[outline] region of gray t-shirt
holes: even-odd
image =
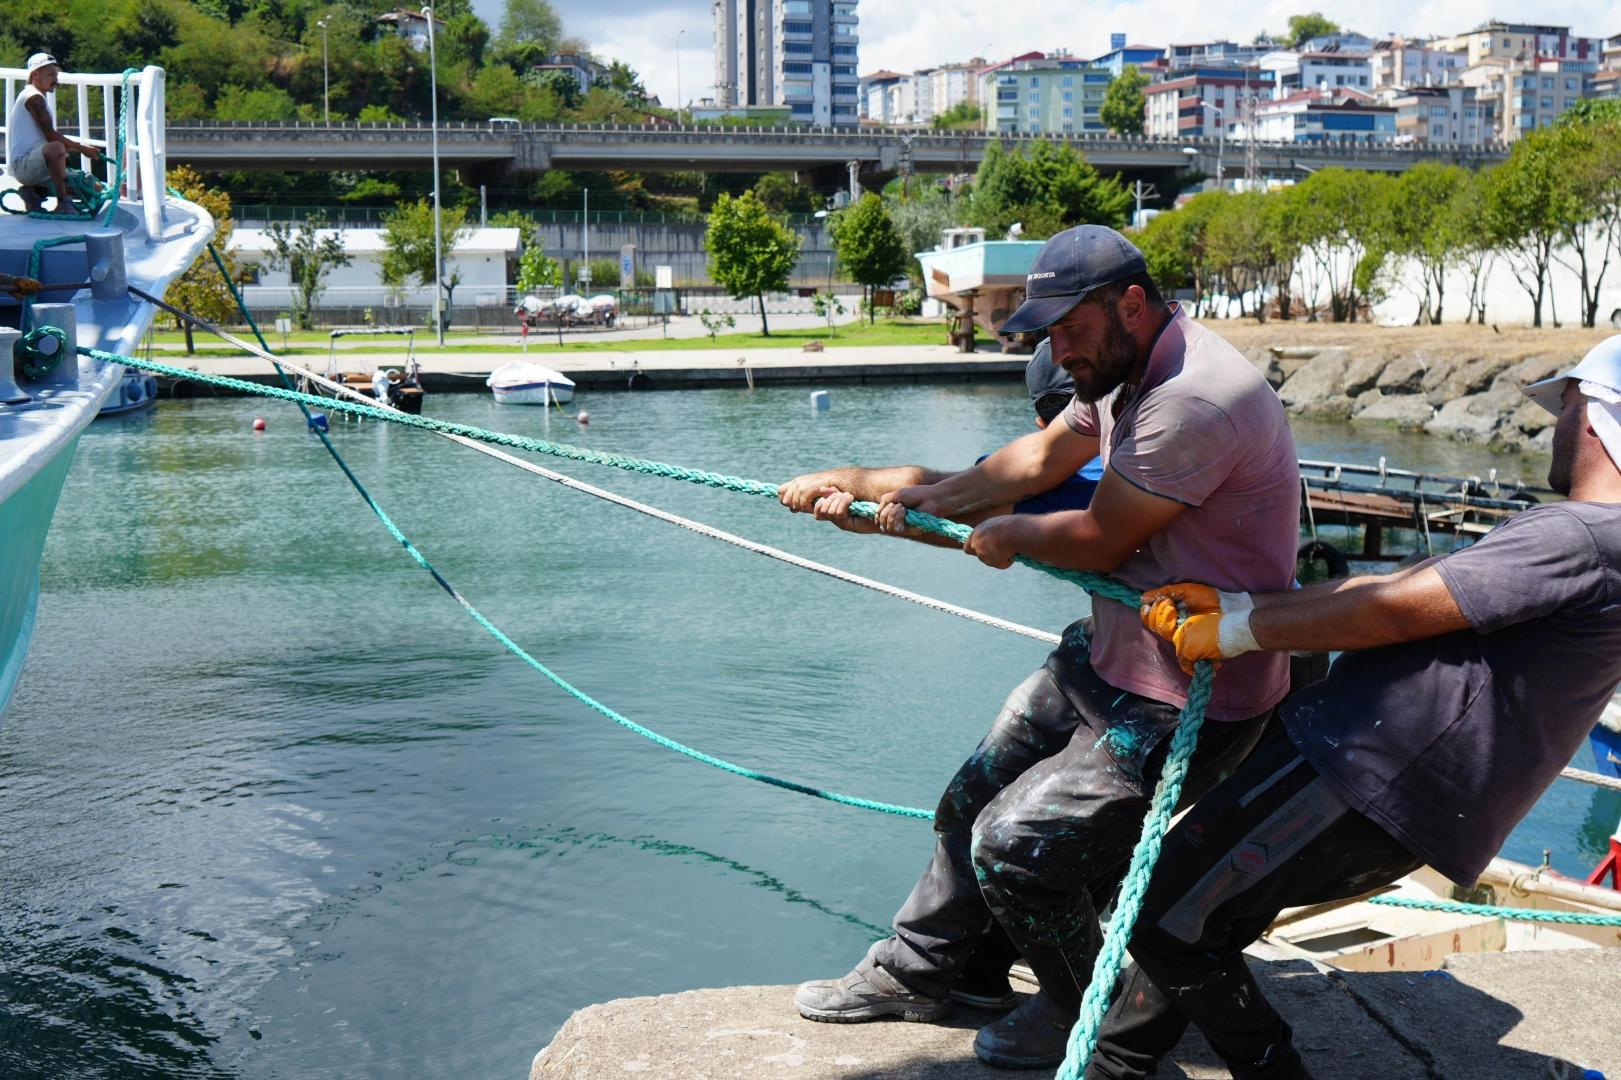
[[[1343,654],[1325,679],[1299,692],[1280,712],[1288,732],[1303,755],[1349,803],[1450,879],[1471,885],[1588,735],[1621,679],[1621,504],[1569,502],[1529,509],[1500,526],[1476,544],[1433,564],[1472,628],[1420,641]]]

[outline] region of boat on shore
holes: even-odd
[[[575,383],[559,372],[532,361],[518,360],[496,368],[485,382],[492,390],[496,404],[515,405],[540,405],[565,404],[572,400],[575,390]]]
[[[164,151],[164,71],[151,65],[135,75],[62,73],[59,85],[77,89],[80,119],[74,139],[109,150],[100,183],[118,185],[125,193],[93,216],[0,214],[0,271],[69,287],[45,292],[28,305],[0,292],[0,713],[9,699],[30,645],[39,594],[39,566],[48,530],[80,435],[100,411],[124,391],[126,368],[67,353],[33,365],[36,376],[13,379],[13,348],[26,331],[55,325],[69,344],[130,357],[156,315],[156,307],[128,292],[131,285],[158,297],[198,258],[215,232],[215,222],[205,209],[166,193]],[[127,116],[124,139],[103,123],[96,138],[85,107],[91,92],[100,92],[105,117]],[[25,70],[0,68],[8,103],[28,76]],[[56,352],[55,340],[40,337],[39,347]],[[2,192],[10,205],[19,202],[14,189]],[[151,378],[139,384],[143,400]],[[2,186],[16,188],[8,175]]]

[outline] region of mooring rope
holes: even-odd
[[[1611,915],[1589,913],[1517,908],[1385,895],[1371,897],[1367,902],[1380,905],[1459,914],[1501,918],[1508,920],[1581,925],[1621,927],[1621,914]]]
[[[1126,950],[1168,825],[1177,804],[1212,691],[1214,668],[1209,661],[1199,661],[1163,769],[1116,902],[1115,913],[1098,956],[1058,1074],[1059,1080],[1077,1080],[1092,1054],[1112,990],[1124,963]],[[473,440],[681,480],[753,495],[776,497],[776,485],[497,432],[347,401],[320,397],[254,383],[81,348],[81,353],[170,377],[193,380],[251,395],[265,396],[454,435]],[[739,775],[830,800],[880,811],[931,819],[929,812],[842,796],[765,776],[683,746],[631,721],[574,688],[521,649],[481,615],[441,577],[382,512],[351,473],[323,434],[323,441],[378,516],[413,557],[491,634],[559,687],[613,720],[665,746]],[[1054,567],[1019,555],[1017,561],[1134,608],[1140,606],[1141,592],[1099,573]],[[908,509],[906,525],[963,543],[973,528]],[[877,504],[857,500],[849,511],[867,519],[877,515]]]
[[[1621,791],[1621,778],[1612,777],[1590,771],[1568,767],[1561,770],[1560,777],[1612,790]]]

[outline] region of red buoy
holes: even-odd
[[[266,430],[266,423],[263,417],[255,417],[252,425],[253,431],[262,431]]]
[[[581,425],[588,425],[590,421],[590,416],[588,412],[582,409],[576,416],[577,422]]]

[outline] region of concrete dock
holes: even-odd
[[[1586,1069],[1621,1078],[1621,949],[1579,949],[1559,951],[1459,954],[1447,958],[1440,972],[1328,972],[1302,960],[1251,961],[1264,991],[1290,1024],[1308,1067],[1318,1080],[1580,1080]],[[608,1002],[576,1011],[534,1060],[529,1080],[597,1080],[641,1072],[667,1080],[724,1080],[787,1075],[799,1080],[1004,1080],[1012,1074],[980,1064],[972,1052],[974,1033],[995,1015],[960,1009],[944,1024],[912,1024],[895,1021],[840,1026],[805,1021],[793,1010],[793,986],[756,986],[701,990]],[[1219,1080],[1231,1076],[1194,1028],[1159,1072],[1168,1080]]]
[[[644,376],[637,388],[653,389],[736,388],[747,386],[751,375],[756,385],[858,384],[930,381],[1020,381],[1030,356],[986,351],[966,355],[947,345],[827,347],[823,352],[804,352],[796,348],[641,350],[532,354],[532,359],[567,375],[584,391],[628,389],[632,375]],[[417,354],[426,393],[487,392],[485,380],[494,368],[524,357],[518,352],[424,352]],[[278,385],[280,381],[264,361],[252,356],[177,358],[166,354],[157,360],[207,373]],[[342,371],[369,373],[376,365],[399,366],[405,355],[401,353],[338,355]],[[216,389],[196,383],[162,379],[162,396],[212,396]],[[291,355],[290,360],[323,374],[328,366],[326,355]]]

